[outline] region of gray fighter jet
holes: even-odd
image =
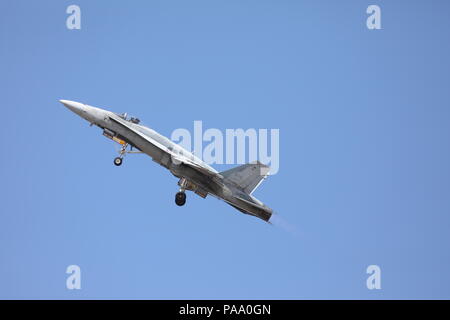
[[[269,174],[269,167],[257,161],[252,163],[242,165],[226,171],[219,172],[174,142],[140,123],[139,119],[132,117],[128,117],[126,113],[118,114],[77,102],[65,100],[59,100],[64,106],[89,122],[103,129],[103,135],[121,145],[119,156],[114,159],[114,165],[121,166],[125,154],[131,153],[144,153],[148,155],[156,162],[166,168],[175,176],[180,179],[178,183],[180,188],[175,197],[175,203],[179,206],[183,206],[186,201],[185,191],[189,190],[204,198],[209,194],[223,200],[243,213],[255,216],[265,221],[269,221],[273,211],[251,194]]]

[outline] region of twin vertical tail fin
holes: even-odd
[[[246,164],[219,173],[225,178],[225,179],[233,183],[241,189],[246,193],[250,195],[262,182],[268,175],[270,170],[269,166],[265,165],[258,161]]]

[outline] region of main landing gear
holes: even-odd
[[[181,192],[177,192],[175,198],[175,203],[179,206],[183,206],[186,202],[186,193],[183,191],[179,191]]]
[[[179,206],[183,206],[186,202],[186,195],[185,191],[188,185],[188,181],[184,178],[181,178],[179,182],[180,189],[179,192],[176,193],[175,198],[175,203]]]

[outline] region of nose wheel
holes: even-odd
[[[175,199],[175,203],[179,206],[183,206],[186,202],[186,195],[184,191],[179,191],[181,192],[176,193]]]
[[[123,160],[121,157],[117,157],[114,159],[114,163],[116,166],[120,166],[122,164]]]

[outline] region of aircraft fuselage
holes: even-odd
[[[77,102],[65,100],[59,100],[63,105],[92,124],[104,129],[103,134],[109,138],[123,145],[121,157],[126,153],[125,148],[129,145],[150,156],[154,161],[168,169],[175,176],[179,178],[180,193],[189,190],[194,192],[203,198],[210,194],[225,201],[232,206],[244,213],[256,216],[266,221],[270,219],[272,210],[250,195],[242,191],[240,187],[231,181],[226,179],[213,168],[182,147],[148,127],[141,125],[137,119],[128,120],[125,115],[120,115],[107,110],[94,107]],[[123,160],[116,162],[116,157],[115,164],[120,165]],[[176,201],[178,205],[183,205],[185,200],[184,194],[184,201],[180,204]]]

